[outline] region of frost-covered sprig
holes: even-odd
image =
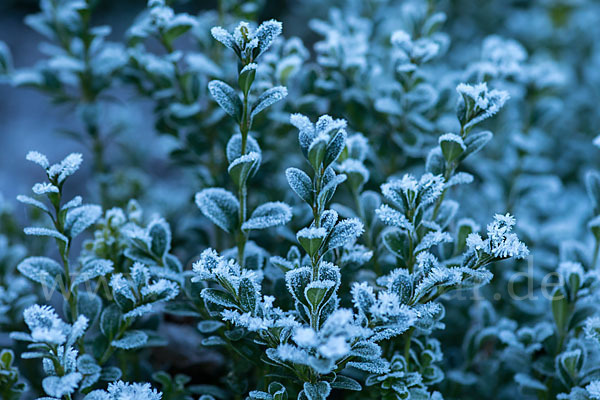
[[[256,29],[253,29],[248,22],[240,22],[232,33],[219,26],[211,28],[211,33],[215,39],[235,52],[244,67],[255,62],[255,60],[268,50],[275,40],[282,32],[282,26],[281,22],[274,20],[270,20],[261,23]]]
[[[47,157],[38,152],[32,151],[27,154],[27,159],[37,164],[44,169],[48,182],[34,184],[32,191],[38,196],[46,198],[46,202],[24,195],[17,196],[18,201],[43,211],[49,218],[52,224],[52,228],[42,227],[28,227],[24,230],[27,235],[55,238],[61,258],[62,266],[52,259],[45,257],[29,257],[22,261],[17,268],[26,277],[52,290],[58,286],[69,305],[71,321],[75,321],[78,314],[77,305],[78,285],[92,279],[106,274],[112,271],[112,264],[106,260],[95,260],[90,264],[82,265],[78,272],[71,264],[70,253],[72,240],[96,222],[103,212],[100,206],[83,204],[80,195],[67,202],[63,202],[63,187],[66,179],[78,170],[82,162],[82,156],[78,153],[71,154],[59,163],[50,165]]]
[[[31,333],[13,332],[10,336],[16,340],[29,342],[28,348],[30,351],[22,354],[22,358],[33,359],[42,359],[43,364],[47,377],[43,379],[42,385],[47,395],[52,399],[70,398],[77,389],[84,389],[94,384],[100,377],[101,367],[93,368],[95,361],[90,355],[81,354],[75,346],[79,339],[83,337],[90,321],[81,314],[72,325],[63,322],[52,308],[48,306],[41,306],[36,304],[26,309],[24,313],[24,319]]]
[[[461,161],[481,150],[491,139],[494,135],[489,131],[471,132],[472,128],[478,123],[492,116],[500,110],[509,97],[507,92],[495,89],[488,92],[487,84],[484,82],[474,86],[462,83],[457,86],[456,90],[460,95],[457,107],[457,114],[460,125],[460,134],[448,133],[441,135],[438,139],[438,146],[432,149],[428,154],[426,166],[427,171],[436,174],[442,174],[446,183],[442,195],[438,197],[433,213],[435,218],[437,217],[448,189],[454,185],[471,183],[473,179],[472,175],[464,172],[455,173]]]
[[[392,179],[381,186],[383,196],[395,207],[385,204],[380,206],[375,212],[383,224],[389,227],[381,233],[381,237],[386,248],[403,262],[405,267],[412,273],[418,254],[442,243],[453,241],[448,233],[442,231],[448,221],[435,220],[435,216],[429,221],[432,204],[441,196],[444,186],[443,176],[426,173],[418,180],[411,175],[405,175],[400,179]]]
[[[514,217],[507,213],[506,215],[496,214],[493,221],[487,227],[487,237],[484,241],[478,233],[470,233],[466,240],[468,251],[476,256],[474,260],[469,259],[467,263],[474,262],[480,267],[490,262],[513,257],[519,259],[527,257],[529,253],[527,246],[519,240],[516,234],[512,232],[515,222]]]
[[[155,37],[166,47],[169,52],[173,51],[173,41],[191,29],[198,25],[197,19],[186,13],[175,13],[173,9],[163,0],[149,0],[147,13],[137,20],[128,30],[127,35],[130,42],[137,43],[151,36]]]
[[[114,299],[123,314],[125,320],[132,318],[141,316],[152,311],[154,306],[159,303],[168,301],[176,297],[179,291],[178,283],[164,278],[152,279],[151,270],[146,266],[136,261],[130,270],[128,276],[121,273],[113,274],[110,281],[110,286],[113,292]]]
[[[252,86],[258,65],[253,61],[268,48],[272,42],[281,32],[281,23],[273,20],[262,24],[253,32],[246,23],[241,23],[232,35],[219,27],[213,28],[212,33],[216,39],[236,52],[242,61],[237,80],[239,90],[243,96],[241,100],[237,91],[223,81],[215,80],[209,82],[208,88],[213,98],[225,112],[236,120],[240,133],[232,135],[227,145],[228,172],[236,188],[237,197],[223,188],[204,189],[196,194],[196,203],[204,215],[220,228],[230,233],[234,233],[238,252],[238,263],[245,265],[246,245],[251,231],[284,225],[292,219],[291,208],[282,202],[270,202],[260,205],[248,216],[247,198],[248,194],[248,181],[259,169],[262,157],[262,152],[258,143],[249,133],[255,117],[264,110],[287,96],[287,89],[282,86],[276,86],[266,90],[250,104]]]
[[[92,22],[95,9],[94,3],[70,0],[57,2],[43,3],[39,13],[26,16],[27,24],[47,40],[44,44],[46,58],[32,67],[14,70],[10,76],[13,84],[38,90],[56,102],[76,107],[76,119],[81,126],[81,131],[69,131],[69,135],[84,143],[93,156],[93,171],[98,179],[99,198],[103,205],[112,200],[109,195],[106,177],[111,171],[110,164],[106,156],[106,148],[111,136],[121,131],[120,122],[111,122],[107,106],[110,102],[108,92],[127,63],[127,57],[122,44],[106,40],[111,33],[111,26],[93,26]]]
[[[396,353],[391,357],[389,371],[381,374],[373,374],[368,377],[366,381],[366,386],[373,386],[377,385],[383,393],[384,396],[389,395],[399,398],[409,396],[406,398],[417,398],[427,400],[442,400],[442,396],[438,391],[430,392],[427,387],[436,383],[443,379],[443,374],[440,368],[435,364],[442,360],[443,356],[439,347],[440,345],[438,341],[434,339],[428,339],[425,345],[420,343],[420,354],[413,353],[412,357],[418,357],[417,363],[420,369],[416,371],[411,371],[403,355]]]

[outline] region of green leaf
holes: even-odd
[[[326,280],[322,281],[314,281],[308,284],[305,289],[304,292],[305,299],[307,300],[312,312],[315,312],[321,308],[323,304],[327,302],[331,297],[335,289],[335,282],[330,280]]]
[[[240,73],[238,79],[238,85],[246,95],[250,90],[251,86],[254,81],[256,73],[257,68],[257,64],[252,63],[245,66]]]
[[[151,246],[150,248],[153,254],[161,258],[170,250],[171,244],[171,232],[169,224],[163,219],[157,219],[152,221],[147,228],[151,241]]]
[[[557,288],[553,293],[552,297],[551,306],[554,319],[559,333],[564,332],[568,322],[570,310],[570,306],[567,295],[561,288]]]
[[[452,162],[458,158],[466,149],[466,147],[461,137],[457,135],[453,134],[446,134],[439,137],[439,144],[442,151],[444,157],[448,162]]]
[[[122,314],[119,308],[116,304],[111,304],[103,310],[100,320],[100,328],[103,334],[108,338],[113,338],[119,329],[121,322],[122,318]]]
[[[394,228],[388,228],[382,232],[382,240],[385,247],[396,256],[404,260],[408,259],[409,255],[409,237],[407,232]]]
[[[315,171],[319,171],[324,160],[326,152],[329,139],[327,136],[318,136],[310,145],[308,151],[308,160]]]

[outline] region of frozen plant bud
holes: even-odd
[[[235,52],[242,62],[244,66],[252,63],[266,51],[268,50],[275,40],[282,32],[282,23],[273,19],[262,23],[255,30],[251,28],[249,22],[240,22],[233,32],[233,34],[219,26],[211,28],[211,35],[218,41]]]
[[[467,129],[497,113],[509,98],[508,92],[494,89],[488,92],[487,83],[483,82],[475,85],[471,85],[463,83],[459,84],[456,89],[460,96],[457,107],[457,115],[462,126]]]

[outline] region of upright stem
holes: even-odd
[[[248,237],[247,233],[242,230],[242,224],[246,221],[247,215],[247,185],[245,182],[238,191],[238,200],[240,205],[239,222],[239,231],[237,235],[238,259],[239,264],[244,267],[245,262],[244,258],[245,248]],[[249,93],[244,92],[243,105],[243,115],[239,126],[241,135],[241,155],[245,155],[247,152],[247,142],[250,125],[248,102]]]

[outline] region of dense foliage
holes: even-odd
[[[94,18],[102,0],[40,0],[40,11],[24,21],[44,37],[43,59],[33,67],[13,66],[9,49],[0,41],[0,75],[3,83],[39,90],[78,121],[71,154],[53,164],[39,147],[22,156],[39,167],[39,180],[28,193],[0,202],[0,333],[0,394],[3,399],[167,400],[402,399],[600,399],[600,276],[597,267],[600,244],[600,175],[597,171],[600,82],[600,4],[593,0],[489,1],[474,8],[469,1],[371,0],[293,2],[289,11],[303,38],[286,36],[286,24],[262,17],[270,12],[264,1],[220,1],[217,10],[192,11],[176,1],[150,0],[121,38]],[[121,101],[140,107],[154,123],[160,161],[126,138],[135,127],[112,115]],[[84,189],[72,177],[89,171]]]

